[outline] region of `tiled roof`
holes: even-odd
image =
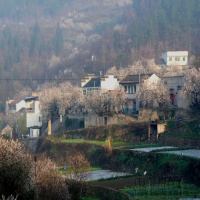
[[[139,78],[139,75],[129,75],[124,78],[120,83],[123,83],[121,84],[126,83],[139,83],[139,79],[142,80],[145,78],[148,78],[152,76],[152,74],[141,74]]]
[[[101,78],[92,78],[87,84],[83,86],[83,88],[92,87],[96,86],[94,87],[100,87],[101,85]]]
[[[155,64],[160,66],[165,65],[166,65],[164,60],[162,59],[158,59],[160,58],[156,59],[155,60]]]
[[[39,97],[35,96],[33,97],[27,97],[26,96],[25,101],[34,100],[35,100]]]

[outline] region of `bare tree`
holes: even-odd
[[[54,87],[45,88],[41,91],[40,96],[41,111],[42,111],[43,120],[49,120],[55,118],[56,118],[60,115],[65,115],[66,111],[70,110],[71,109],[75,106],[80,105],[82,101],[82,92],[80,88],[72,85],[68,82],[65,83],[61,84],[57,87],[53,86]]]
[[[182,94],[183,98],[189,98],[191,101],[191,108],[195,111],[199,112],[200,108],[200,70],[195,68],[194,68],[187,70],[185,74],[185,80],[184,87],[182,91]]]
[[[124,87],[120,86],[120,87],[113,91],[108,91],[103,89],[99,92],[95,92],[92,96],[85,96],[84,101],[85,110],[90,112],[91,111],[95,112],[98,116],[110,115],[112,111],[113,112],[118,112],[121,108],[127,101],[127,97],[125,92]]]
[[[121,80],[127,76],[128,75],[146,74],[158,74],[156,75],[161,76],[162,74],[162,70],[160,66],[156,65],[154,60],[142,60],[144,61],[139,61],[132,63],[134,64],[124,68],[119,68],[119,70],[117,70],[115,66],[111,68],[107,71],[107,74],[112,74],[119,77]]]
[[[6,198],[3,194],[2,196],[2,200],[17,200],[18,196],[16,198],[13,196],[12,195]]]
[[[56,199],[64,200],[69,199],[68,187],[67,186],[63,178],[64,177],[61,177],[59,173],[56,165],[50,159],[43,156],[35,163],[35,169],[36,173],[34,179],[35,177],[36,188],[37,194],[38,192],[39,199],[43,199],[45,196],[45,199],[58,200]]]
[[[169,101],[169,97],[167,88],[166,87],[162,82],[161,80],[159,81],[151,82],[153,81],[144,80],[142,84],[140,85],[139,89],[136,94],[138,99],[142,101],[142,102],[145,107],[148,103],[153,103],[157,102],[160,107],[167,103]]]

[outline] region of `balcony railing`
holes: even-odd
[[[26,111],[28,113],[35,113],[35,110],[31,108],[27,108]]]

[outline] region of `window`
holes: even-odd
[[[172,57],[169,57],[169,61],[172,61]]]
[[[86,95],[86,90],[83,90],[83,95]]]
[[[39,117],[39,122],[41,122],[41,117]]]
[[[180,61],[180,57],[175,57],[175,61]]]
[[[131,86],[131,93],[134,93],[134,86]]]
[[[180,86],[177,86],[177,90],[182,90],[182,86],[178,85]]]
[[[107,125],[107,117],[104,117],[104,125]]]
[[[127,91],[127,86],[124,86],[125,90],[126,93]]]
[[[185,61],[185,57],[183,57],[183,61]]]
[[[164,83],[164,85],[167,85],[167,80],[165,80]]]
[[[136,94],[136,85],[134,85],[134,91]]]

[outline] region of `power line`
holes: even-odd
[[[34,81],[32,80],[41,81],[58,81],[73,80],[82,80],[79,78],[74,79],[76,78],[72,79],[0,79],[0,81],[30,81],[28,80]]]

